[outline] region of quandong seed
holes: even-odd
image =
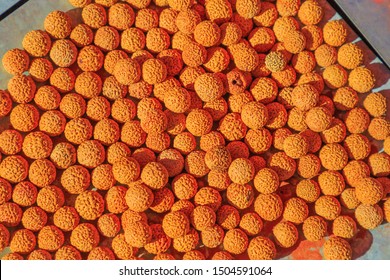
[[[390,129],[385,95],[373,90],[378,84],[370,67],[364,65],[364,51],[358,44],[348,42],[348,28],[342,19],[321,23],[326,11],[316,0],[279,0],[275,1],[243,0],[174,1],[148,0],[68,0],[72,5],[81,9],[81,20],[74,26],[68,13],[53,11],[44,20],[43,29],[27,32],[22,41],[23,48],[6,51],[2,61],[5,71],[12,75],[5,90],[0,90],[0,117],[9,117],[10,127],[0,132],[0,251],[9,246],[11,252],[2,259],[235,259],[273,259],[284,248],[294,247],[302,237],[311,241],[326,239],[323,249],[324,259],[352,259],[352,240],[360,229],[373,229],[389,219]],[[372,148],[373,139],[383,142],[383,153]],[[349,209],[352,215],[345,215],[344,209]]]

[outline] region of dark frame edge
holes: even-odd
[[[0,21],[4,19],[19,8],[23,5],[29,1],[30,0],[20,0],[12,6],[3,13],[0,16]]]
[[[342,19],[346,21],[347,23],[354,31],[363,41],[374,53],[385,66],[390,70],[390,61],[386,61],[381,54],[381,52],[375,47],[373,45],[359,29],[356,25],[351,19],[348,14],[337,2],[337,0],[327,0],[330,5],[341,15]]]

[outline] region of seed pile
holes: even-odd
[[[94,0],[68,0],[76,7],[81,8],[82,23],[76,25],[65,12],[53,11],[45,19],[43,29],[28,32],[22,40],[23,49],[9,50],[2,59],[4,69],[13,76],[9,81],[7,90],[0,90],[0,117],[9,119],[10,127],[0,133],[0,252],[7,246],[12,251],[2,259],[236,259],[274,259],[287,249],[293,250],[301,240],[324,241],[324,259],[349,259],[353,257],[351,243],[359,231],[376,228],[385,220],[390,222],[390,155],[390,122],[386,117],[386,97],[372,89],[377,85],[373,73],[363,65],[363,51],[357,44],[347,42],[348,32],[345,23],[339,19],[324,23],[324,9],[316,0],[284,0],[270,1],[248,0]],[[371,146],[373,139],[383,142],[384,153]]]

